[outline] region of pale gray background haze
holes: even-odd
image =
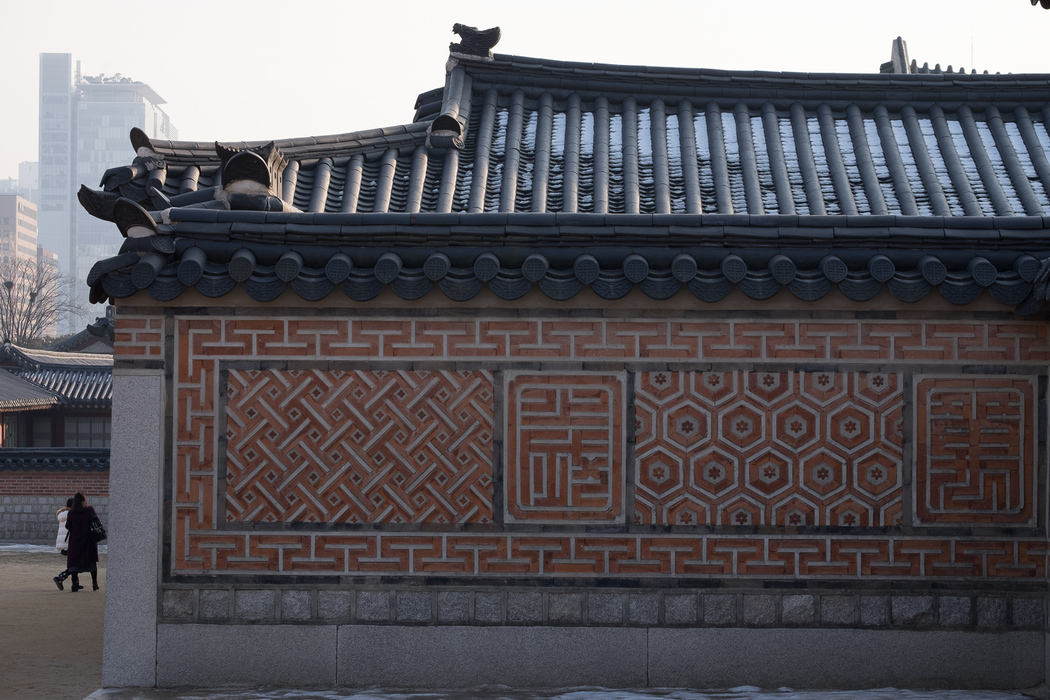
[[[649,0],[645,2],[564,0],[421,2],[417,0],[354,2],[319,0],[183,0],[168,3],[49,0],[0,0],[0,66],[0,178],[16,177],[19,161],[37,161],[38,53],[72,53],[86,75],[118,73],[149,84],[168,102],[164,105],[182,140],[255,140],[338,133],[410,122],[415,94],[443,85],[443,67],[455,21],[483,28],[499,25],[504,33],[496,52],[577,61],[751,70],[818,72],[877,72],[880,63],[889,60],[892,40],[900,34],[917,61],[1007,73],[1050,73],[1050,12],[1030,5],[1029,0]]]

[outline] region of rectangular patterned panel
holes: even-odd
[[[507,517],[509,521],[552,522],[565,521],[623,522],[624,466],[626,446],[624,428],[624,376],[620,374],[530,374],[509,372],[506,376],[506,489]]]
[[[1041,363],[1049,362],[1048,329],[1045,323],[811,320],[744,321],[651,318],[629,323],[600,317],[522,318],[234,318],[176,317],[173,344],[164,343],[164,319],[154,318],[138,327],[148,351],[117,358],[133,360],[173,347],[172,566],[173,573],[290,573],[306,575],[344,572],[404,575],[652,576],[917,577],[1045,577],[1046,538],[854,535],[838,531],[811,536],[704,534],[678,525],[670,534],[622,531],[599,535],[582,532],[524,533],[512,522],[504,532],[492,524],[475,533],[435,524],[416,526],[412,532],[342,531],[301,523],[292,530],[266,532],[228,521],[219,456],[224,362],[242,368],[261,362],[297,361],[299,367],[351,362],[380,371],[387,362],[440,361],[496,370],[501,362],[612,360],[717,365],[720,361],[785,362],[766,386],[762,373],[727,372],[736,400],[716,399],[708,432],[723,441],[722,451],[744,459],[735,488],[742,489],[736,516],[783,523],[786,504],[772,511],[786,475],[799,497],[791,509],[813,508],[823,524],[848,525],[851,513],[863,522],[890,524],[901,476],[856,459],[869,453],[865,427],[889,435],[890,404],[859,399],[858,380],[878,373],[830,372],[831,386],[846,380],[853,403],[871,416],[843,414],[837,424],[820,423],[825,436],[838,429],[840,447],[856,464],[827,486],[819,464],[784,466],[805,443],[810,425],[785,423],[788,409],[814,409],[810,398],[802,398],[802,373],[789,363],[880,364],[890,382],[900,381],[891,364],[898,361]],[[701,492],[684,469],[680,485],[661,493],[640,475],[632,489],[653,513],[646,522],[679,523],[672,500],[687,502]],[[561,523],[612,523],[627,511],[621,494],[619,517],[596,509],[582,518],[560,513]],[[637,397],[639,404],[670,419],[676,410],[660,392],[645,390],[656,398]],[[774,390],[785,381],[799,397],[779,403]],[[1036,418],[1028,413],[1024,443],[1034,445]],[[757,447],[748,441],[757,426],[769,440]],[[770,456],[766,461],[747,460],[754,450]],[[821,407],[822,421],[840,406]],[[544,519],[523,518],[526,530]],[[973,522],[969,508],[954,512]],[[506,422],[507,405],[499,408],[504,429]],[[709,517],[720,523],[717,503]],[[504,483],[504,514],[510,508]],[[656,430],[670,430],[662,417]],[[1019,523],[1032,522],[1021,510]],[[957,508],[954,495],[943,502]]]
[[[918,522],[932,524],[973,523],[1010,525],[1035,524],[1033,497],[1035,485],[1035,431],[1036,421],[1035,386],[1032,380],[998,376],[994,377],[925,377],[916,382],[916,517]]]
[[[492,376],[487,372],[406,372],[280,371],[230,370],[227,394],[227,519],[241,521],[337,523],[342,522],[489,522],[492,518],[492,436],[493,396]]]
[[[901,524],[903,391],[901,375],[892,373],[783,372],[660,372],[636,374],[636,467],[635,522],[640,524],[719,525],[831,525],[849,527],[892,526]]]

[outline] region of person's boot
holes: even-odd
[[[64,590],[63,585],[62,574],[53,578],[53,580],[60,591]]]
[[[79,591],[82,587],[79,582],[78,576],[75,573],[72,577],[72,581],[71,592],[75,592]]]
[[[97,574],[93,572],[92,572],[91,576],[92,580],[92,590],[95,591],[99,590],[99,587],[97,581]]]

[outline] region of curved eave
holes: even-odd
[[[41,410],[50,408],[59,404],[58,397],[52,397],[50,398],[28,399],[0,399],[0,412]]]
[[[970,304],[986,290],[1000,303],[1033,314],[1039,307],[1027,304],[1043,259],[1050,257],[1050,223],[1042,217],[977,217],[511,214],[436,214],[398,215],[279,214],[186,210],[170,212],[170,224],[161,231],[174,252],[145,276],[134,254],[96,278],[94,297],[125,298],[143,290],[159,301],[174,301],[189,287],[212,299],[226,295],[240,284],[252,299],[264,303],[278,299],[289,285],[300,298],[316,303],[337,292],[359,303],[376,298],[386,285],[405,301],[417,300],[436,288],[454,302],[470,300],[486,286],[501,300],[519,299],[535,286],[553,301],[567,301],[586,287],[604,300],[620,299],[637,287],[653,300],[667,299],[685,288],[703,302],[718,302],[735,288],[756,301],[768,299],[785,287],[802,301],[816,301],[836,287],[847,299],[866,302],[885,288],[901,302],[915,302],[934,291],[956,305]],[[204,252],[207,263],[191,275],[182,266],[183,254],[192,246]],[[252,269],[231,274],[230,260],[242,249],[252,251]],[[291,250],[303,261],[291,277],[278,263]],[[334,275],[328,265],[337,256],[347,256],[351,262]],[[147,239],[139,239],[128,248],[154,245]]]

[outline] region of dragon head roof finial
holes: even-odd
[[[501,37],[501,31],[499,27],[483,30],[457,23],[453,27],[453,32],[459,35],[462,40],[458,43],[450,43],[450,52],[475,56],[488,57],[492,56],[491,50],[499,41]]]

